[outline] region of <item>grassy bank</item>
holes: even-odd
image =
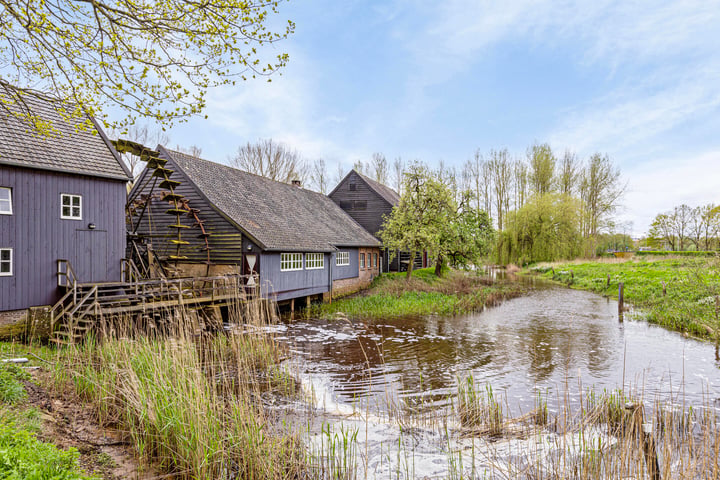
[[[30,376],[25,369],[10,363],[0,363],[0,478],[33,480],[50,479],[80,480],[99,478],[86,474],[79,466],[79,452],[73,448],[63,449],[39,439],[38,435],[41,431],[40,411],[28,404],[28,394],[23,384],[30,381]]]
[[[503,300],[520,294],[525,290],[521,283],[506,281],[495,281],[487,277],[448,269],[440,279],[434,275],[434,268],[415,270],[409,282],[405,273],[393,273],[383,274],[375,279],[368,290],[354,296],[337,300],[329,304],[314,305],[309,312],[311,316],[330,318],[340,312],[346,315],[357,318],[384,318],[411,315],[456,315],[480,310],[486,306],[496,305]]]
[[[569,284],[573,287],[592,291],[617,298],[619,283],[624,282],[624,300],[647,312],[648,321],[676,330],[707,337],[714,336],[720,326],[719,318],[720,308],[720,263],[716,257],[663,257],[657,256],[625,259],[578,260],[571,262],[543,263],[529,269],[549,279]]]

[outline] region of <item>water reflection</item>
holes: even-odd
[[[617,322],[617,303],[591,293],[560,288],[545,288],[477,314],[447,318],[433,317],[400,318],[368,323],[345,321],[301,321],[284,325],[283,340],[305,360],[303,367],[309,374],[326,376],[340,399],[349,403],[364,399],[380,407],[390,398],[399,397],[409,404],[430,406],[445,404],[456,392],[457,378],[471,373],[479,383],[488,382],[497,390],[505,391],[511,408],[525,409],[532,406],[536,390],[564,393],[567,388],[577,400],[587,387],[615,389],[624,383],[641,389],[647,398],[678,395],[683,385],[689,401],[704,402],[703,391],[713,398],[720,396],[720,372],[715,364],[713,346],[639,321]]]

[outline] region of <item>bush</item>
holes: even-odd
[[[30,376],[25,371],[13,364],[0,364],[0,402],[12,404],[20,402],[26,398],[27,394],[23,386],[18,379],[23,379],[27,380]]]
[[[0,428],[0,478],[14,480],[36,480],[55,479],[59,480],[92,479],[97,477],[87,476],[81,472],[78,465],[79,453],[74,449],[62,450],[51,444],[41,442],[27,430],[19,429],[12,423],[1,423]]]

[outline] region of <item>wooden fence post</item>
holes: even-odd
[[[622,323],[623,320],[624,302],[624,282],[619,282],[618,299],[618,311],[619,319]]]
[[[607,276],[607,288],[609,288],[610,287],[611,277],[609,273]]]
[[[667,285],[665,281],[662,281],[663,296],[666,296],[666,289]]]

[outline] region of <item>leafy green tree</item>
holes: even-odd
[[[501,234],[499,249],[501,256],[500,261],[519,263],[575,258],[581,253],[583,241],[579,227],[580,205],[578,200],[566,195],[555,193],[541,195],[533,195],[524,206],[508,217],[506,230]]]
[[[486,254],[491,244],[493,233],[490,220],[486,213],[472,208],[470,193],[464,194],[460,205],[455,201],[452,190],[438,179],[438,174],[431,172],[421,163],[413,163],[407,169],[404,176],[403,193],[399,203],[385,220],[380,236],[384,245],[392,251],[410,251],[413,257],[416,252],[427,250],[435,257],[435,273],[441,276],[443,267],[448,260],[455,265],[465,265],[476,262],[481,256]],[[413,264],[412,260],[408,266],[407,277],[411,277]]]
[[[472,265],[477,265],[480,259],[488,255],[493,245],[495,234],[490,217],[486,212],[472,207],[472,195],[466,192],[462,197],[461,203],[452,215],[452,220],[446,224],[442,232],[435,256],[436,260],[435,269],[436,275],[441,276],[444,262],[449,262],[452,266],[466,268]]]
[[[445,226],[449,219],[448,215],[454,209],[454,204],[451,191],[434,177],[428,169],[422,164],[416,162],[409,165],[404,173],[403,192],[398,205],[394,207],[389,217],[386,218],[380,237],[384,245],[392,251],[406,251],[411,252],[411,259],[408,266],[407,277],[411,278],[415,253],[425,250],[435,251],[444,232]]]
[[[268,26],[271,14],[277,14],[277,1],[251,0],[206,0],[199,2],[180,0],[135,1],[131,0],[55,1],[33,0],[18,1],[0,0],[0,110],[28,119],[41,131],[51,128],[24,101],[29,95],[57,102],[65,108],[61,113],[68,117],[89,113],[105,122],[106,127],[122,129],[134,123],[137,117],[146,117],[168,124],[202,112],[206,103],[206,93],[209,88],[221,85],[234,85],[237,80],[270,75],[287,64],[288,54],[280,53],[267,57],[260,53],[262,47],[286,37],[294,31],[294,24],[289,22],[275,31]],[[119,107],[129,114],[123,121],[108,122],[105,110]]]

